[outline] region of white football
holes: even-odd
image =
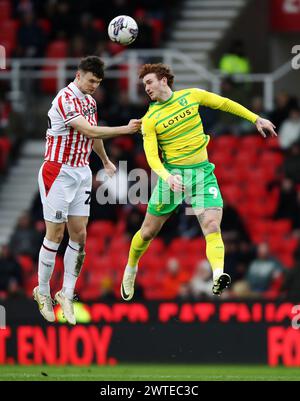
[[[108,29],[108,34],[111,40],[118,43],[122,45],[128,45],[132,43],[136,38],[138,34],[138,27],[136,21],[132,17],[124,15],[115,17],[109,24]]]

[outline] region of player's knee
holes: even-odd
[[[58,229],[56,230],[51,230],[51,232],[47,231],[46,234],[46,238],[50,241],[60,244],[62,242],[64,235],[64,230]]]
[[[220,230],[220,223],[219,225],[218,221],[212,219],[207,222],[205,226],[206,235],[212,233],[219,232]]]
[[[58,233],[56,237],[56,240],[53,242],[60,243],[61,243],[63,239],[64,236],[63,233]]]
[[[80,247],[84,248],[86,241],[86,233],[82,233],[78,235],[76,243],[77,242],[78,242],[80,246]]]
[[[79,231],[70,235],[71,240],[78,243],[80,246],[84,247],[86,242],[87,234],[86,229],[83,229]]]
[[[148,241],[154,239],[158,233],[159,231],[160,230],[156,230],[154,227],[148,226],[146,226],[141,229],[141,236],[144,241]]]
[[[48,240],[53,242],[59,244],[62,242],[63,238],[63,234],[53,234],[55,235],[51,234],[53,235],[46,235],[46,237]]]

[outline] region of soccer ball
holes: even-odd
[[[108,29],[108,34],[111,40],[118,43],[122,45],[128,45],[132,43],[136,38],[138,34],[138,27],[136,21],[132,17],[124,15],[115,17],[109,24]]]

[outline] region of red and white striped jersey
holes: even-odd
[[[66,87],[59,91],[53,102],[48,114],[48,126],[46,140],[45,161],[53,161],[75,167],[89,165],[89,158],[93,144],[93,139],[88,138],[70,126],[70,122],[81,116],[87,119],[90,124],[94,126],[97,125],[97,107],[96,102],[92,96],[83,94],[73,81]]]

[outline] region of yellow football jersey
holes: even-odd
[[[208,158],[206,148],[209,141],[209,136],[204,133],[203,127],[199,111],[199,106],[204,106],[228,112],[244,118],[254,123],[258,116],[239,104],[231,100],[201,89],[192,88],[173,92],[171,97],[166,102],[157,102],[151,103],[147,112],[142,120],[142,131],[146,156],[150,166],[162,179],[166,180],[170,174],[164,167],[159,157],[159,148],[162,152],[162,156],[165,163],[186,166],[192,166],[202,162]]]

